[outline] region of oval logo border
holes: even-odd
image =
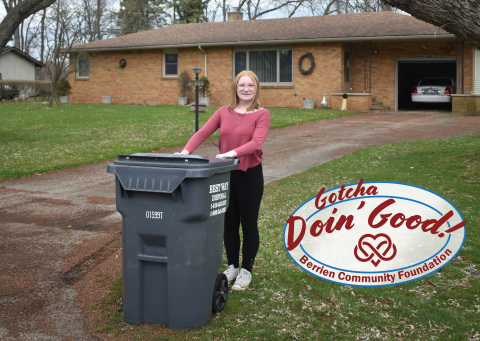
[[[286,238],[288,223],[284,224],[283,236],[283,242],[285,250],[293,262],[304,271],[320,279],[341,285],[363,287],[380,287],[398,285],[418,280],[430,275],[440,270],[453,260],[458,254],[463,246],[466,238],[466,225],[461,229],[463,233],[463,238],[459,248],[455,247],[456,251],[450,259],[426,274],[415,278],[393,283],[387,284],[364,285],[362,284],[346,283],[323,277],[311,272],[305,267],[298,263],[287,249]],[[449,200],[438,194],[432,191],[422,187],[410,184],[387,181],[368,181],[363,183],[364,185],[381,184],[388,184],[401,185],[409,187],[413,187],[433,194],[449,204],[456,212],[463,221],[465,220],[459,211]],[[366,274],[383,273],[396,272],[405,269],[409,269],[422,263],[420,262],[404,268],[375,272],[365,272],[349,270],[339,269],[329,265],[326,265],[327,266],[332,269],[353,273]],[[322,208],[322,210],[327,208],[346,201],[370,198],[367,196],[363,196],[361,197],[338,201]],[[446,242],[439,251],[427,259],[423,263],[435,257],[447,248],[447,246],[451,239],[451,234]],[[316,198],[316,195],[301,204],[291,215],[293,215],[305,205]],[[338,186],[322,192],[324,195],[339,189],[343,186]],[[436,209],[420,201],[411,199],[406,199],[425,205],[439,213]],[[309,215],[306,221],[316,214],[321,211],[320,209]],[[357,185],[360,183],[355,183],[343,185],[346,188]],[[308,255],[308,253],[303,248],[302,243],[299,246],[304,254]],[[316,260],[309,255],[309,258],[320,264],[325,265],[324,264]],[[392,196],[377,196],[376,198],[382,197],[389,198],[395,198]],[[447,221],[449,228],[451,224]]]

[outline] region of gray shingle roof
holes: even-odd
[[[392,12],[370,12],[365,13],[274,19],[197,23],[191,24],[177,24],[109,39],[74,46],[74,49],[91,49],[140,48],[175,45],[174,46],[199,44],[218,45],[261,42],[283,42],[293,40],[332,39],[370,37],[405,37],[423,35],[444,35],[449,33],[430,24],[426,23],[411,16]]]

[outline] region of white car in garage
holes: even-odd
[[[451,103],[452,99],[451,95],[456,93],[455,81],[453,78],[443,77],[431,77],[420,80],[419,84],[413,88],[411,94],[411,98],[412,102],[435,103]]]

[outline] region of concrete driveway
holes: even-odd
[[[119,241],[121,230],[121,217],[115,210],[114,175],[106,173],[106,162],[35,175],[21,179],[0,182],[0,340],[96,340],[104,338],[104,334],[93,333],[93,302],[104,295],[108,290],[98,276],[106,276],[112,279],[121,275],[121,256],[119,248],[112,247]],[[480,133],[480,116],[462,117],[439,113],[424,114],[414,113],[369,113],[304,124],[271,131],[264,145],[264,169],[266,183],[301,171],[371,145],[423,139],[435,139],[468,135]],[[198,148],[195,154],[214,155],[219,151],[215,141]],[[180,149],[161,151],[171,153]]]

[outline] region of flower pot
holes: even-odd
[[[60,102],[63,104],[68,104],[69,102],[69,97],[68,95],[66,96],[60,96]]]
[[[178,99],[178,105],[186,105],[188,101],[188,97],[177,97]]]
[[[309,100],[305,99],[303,100],[304,104],[304,108],[307,109],[312,109],[316,106],[315,105],[316,100]]]
[[[209,97],[201,97],[203,98],[199,98],[199,104],[203,104],[207,106],[209,105]]]
[[[112,102],[112,96],[102,96],[103,103],[106,104],[111,104]]]

